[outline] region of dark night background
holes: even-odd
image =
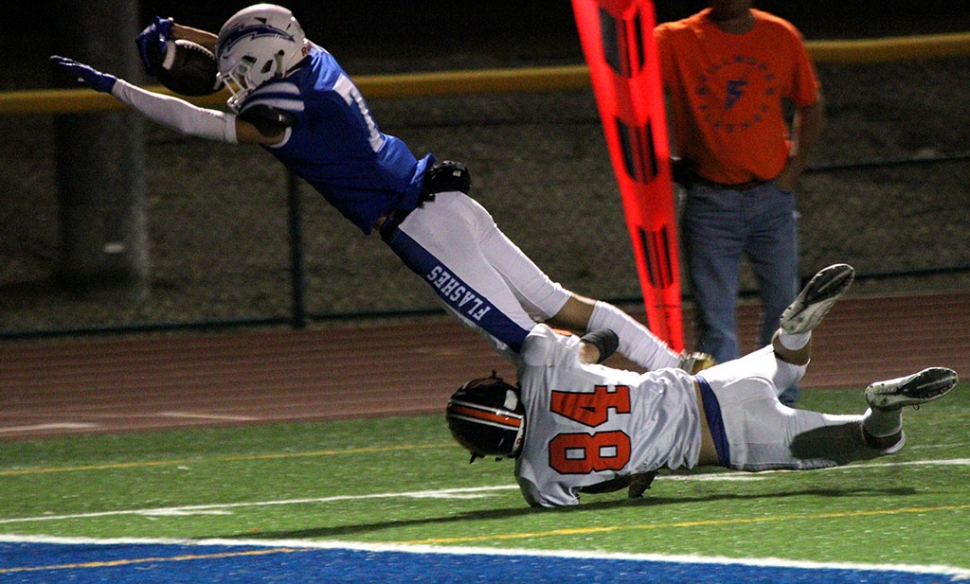
[[[143,124],[151,268],[150,297],[120,312],[113,303],[74,298],[49,285],[61,252],[54,115],[0,116],[0,129],[8,138],[0,149],[0,227],[0,331],[213,320],[286,314],[289,309],[285,173],[265,152],[185,138],[155,124]],[[800,190],[802,268],[806,274],[835,261],[850,261],[861,273],[879,274],[854,286],[861,293],[970,286],[966,200],[970,169],[965,162],[881,167],[869,162],[965,154],[970,135],[965,113],[970,107],[970,60],[959,57],[878,64],[825,64],[819,68],[825,92],[827,124],[813,165],[849,167],[806,175]],[[506,232],[544,269],[572,290],[608,299],[635,298],[639,290],[628,235],[618,226],[622,211],[591,91],[573,91],[370,100],[382,129],[405,139],[414,151],[465,161],[472,166],[476,192]],[[399,0],[395,1],[287,0],[311,39],[332,51],[351,75],[427,71],[576,65],[584,62],[569,0],[489,1]],[[0,90],[52,88],[49,57],[60,46],[75,32],[103,36],[111,46],[129,50],[127,64],[112,49],[89,52],[90,63],[114,72],[137,70],[134,37],[156,14],[212,31],[251,1],[149,0],[138,2],[138,27],[126,32],[105,21],[103,31],[80,30],[82,21],[100,25],[99,15],[134,6],[114,0],[56,0],[7,6],[0,29]],[[424,288],[415,288],[400,263],[373,238],[365,238],[307,188],[303,191],[307,300],[310,312],[350,314],[371,311],[425,309],[431,304]],[[853,39],[970,31],[970,3],[965,0],[842,0],[755,0],[754,5],[790,20],[808,40]],[[707,1],[656,0],[658,22],[678,19],[700,10]],[[885,275],[915,270],[940,275],[889,279]],[[79,134],[82,141],[126,134]],[[742,287],[753,289],[753,279],[746,275]]]
[[[308,37],[337,55],[352,74],[385,73],[462,68],[537,66],[583,63],[570,0],[460,2],[441,0],[352,1],[348,0],[291,0],[281,3],[291,9],[307,31]],[[791,20],[807,39],[848,39],[970,31],[970,3],[965,0],[886,0],[876,3],[863,0],[817,0],[811,1],[755,0],[754,6]],[[40,3],[16,2],[5,7],[0,33],[0,90],[48,88],[51,84],[47,55],[72,51],[62,43],[76,25],[73,15],[86,4],[77,0],[54,0]],[[142,0],[138,3],[140,29],[156,15],[174,17],[176,21],[215,32],[236,11],[254,3],[250,0]],[[685,17],[707,6],[707,0],[662,0],[655,2],[658,23]],[[93,58],[91,64],[105,66],[104,62]]]
[[[438,0],[351,1],[347,0],[312,1],[291,0],[281,3],[293,11],[313,39],[322,44],[342,48],[382,43],[426,45],[432,44],[442,50],[459,49],[483,40],[486,46],[501,38],[576,38],[571,4],[568,0],[461,2]],[[966,30],[970,4],[964,0],[884,0],[880,2],[820,0],[811,1],[757,0],[755,6],[791,20],[810,38],[849,38],[885,34],[914,34],[909,25],[918,26],[921,19],[952,14],[952,19],[944,19],[945,32]],[[49,23],[55,21],[60,2],[55,1],[36,4],[17,2],[5,7],[6,29],[0,36],[0,45],[8,51],[24,51],[51,44]],[[147,24],[154,15],[172,16],[178,21],[215,31],[234,11],[254,3],[249,1],[143,0],[139,3],[142,21]],[[658,21],[673,20],[690,14],[706,6],[705,0],[662,0],[655,3]]]

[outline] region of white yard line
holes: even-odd
[[[359,495],[342,495],[326,497],[200,505],[107,511],[87,513],[10,518],[0,518],[0,524],[9,524],[81,519],[129,515],[146,517],[203,514],[227,514],[231,509],[304,504],[321,504],[357,500],[404,498],[470,499],[490,496],[494,492],[518,489],[516,485],[493,486],[390,493],[382,493]],[[761,473],[727,472],[663,476],[656,480],[703,481],[730,481],[763,480],[769,475],[784,472],[805,472],[801,471],[766,471]],[[951,459],[841,466],[822,470],[862,470],[873,467],[890,467],[924,465],[943,465],[970,466],[970,459]]]
[[[187,506],[143,509],[122,510],[76,514],[52,515],[18,518],[1,518],[0,524],[80,519],[125,515],[155,516],[170,515],[213,514],[237,508],[294,505],[299,504],[317,504],[356,500],[399,498],[441,498],[464,499],[485,497],[492,491],[518,489],[516,485],[504,485],[504,486],[446,489],[434,491],[422,491],[360,495],[346,495],[316,498],[310,498],[218,504],[194,505]]]

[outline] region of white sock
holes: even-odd
[[[787,350],[794,351],[801,349],[807,345],[811,338],[811,331],[795,334],[790,334],[781,329],[779,329],[778,339],[781,345]]]
[[[666,344],[643,325],[624,312],[612,305],[598,300],[594,306],[586,331],[591,331],[606,328],[613,330],[619,336],[619,344],[618,351],[633,362],[648,370],[654,370],[670,367],[677,367],[681,357],[669,348]]]

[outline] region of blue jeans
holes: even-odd
[[[778,326],[781,314],[798,293],[798,249],[795,198],[794,193],[782,190],[769,182],[746,191],[724,189],[698,184],[689,188],[683,215],[683,239],[687,265],[697,312],[697,350],[710,353],[719,363],[738,358],[740,353],[736,330],[736,302],[739,290],[739,269],[743,254],[749,259],[759,286],[759,294],[763,307],[758,348],[769,344]],[[781,400],[787,405],[793,405],[798,396],[798,388],[796,384],[782,393]]]

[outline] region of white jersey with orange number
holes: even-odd
[[[525,410],[526,430],[522,452],[516,463],[516,479],[526,500],[533,506],[555,506],[578,504],[581,489],[634,473],[663,468],[692,468],[698,461],[701,444],[700,415],[692,377],[680,369],[664,369],[643,374],[580,363],[577,356],[579,337],[558,335],[545,325],[537,325],[523,343],[518,377]]]

